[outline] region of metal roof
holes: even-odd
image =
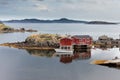
[[[76,35],[72,36],[72,38],[91,38],[91,36],[87,35]]]

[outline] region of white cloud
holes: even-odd
[[[1,16],[4,15],[8,16],[6,15],[13,16],[13,18],[15,14],[17,16],[40,17],[47,18],[51,18],[66,17],[76,19],[76,18],[85,19],[90,19],[94,20],[95,19],[106,20],[113,19],[120,20],[119,13],[120,15],[119,7],[120,9],[120,0],[0,0],[0,4],[4,4],[2,5],[0,5],[1,11],[0,9]]]
[[[33,5],[35,10],[45,11],[49,10],[47,5],[40,4],[36,4],[34,5]]]

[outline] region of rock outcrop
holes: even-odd
[[[5,25],[6,24],[0,23],[0,32],[7,32],[15,30],[14,29],[10,27]]]
[[[34,34],[32,35],[31,35],[24,40],[26,41],[22,42],[8,43],[0,44],[0,46],[5,46],[17,48],[21,49],[34,50],[54,50],[54,48],[59,48],[60,44],[59,46],[59,40],[64,37],[66,37],[61,35],[55,34]]]
[[[58,48],[59,46],[59,41],[62,37],[66,37],[64,36],[63,36],[56,34],[34,34],[26,38],[25,43],[28,43],[36,45],[42,47],[49,47]]]
[[[37,30],[34,30],[30,29],[26,30],[25,28],[15,29],[5,25],[6,24],[4,24],[0,22],[0,33],[6,33],[19,32],[37,32]]]

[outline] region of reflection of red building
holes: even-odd
[[[62,56],[61,54],[60,61],[60,62],[65,63],[71,63],[72,61],[72,56],[69,54],[63,54]]]
[[[89,59],[91,57],[91,53],[87,52],[83,52],[85,53],[76,53],[73,55],[73,59]]]
[[[92,45],[92,37],[91,37],[88,35],[76,35],[74,36],[73,36],[69,38],[62,38],[60,41],[60,49],[71,50],[73,50],[73,54],[72,55],[70,54],[62,54],[60,57],[60,62],[67,63],[69,63],[73,61],[71,60],[78,59],[89,59],[91,56],[91,52],[89,47]]]
[[[72,49],[73,47],[73,45],[84,45],[91,46],[92,42],[92,37],[91,37],[88,35],[76,35],[74,36],[70,37],[72,38],[62,38],[60,41],[60,48],[63,49]]]
[[[80,51],[76,53],[70,54],[64,54],[60,55],[60,62],[65,63],[71,63],[73,59],[74,60],[80,60],[89,59],[91,56],[91,50],[90,49],[86,50],[84,53],[82,49],[80,53]]]

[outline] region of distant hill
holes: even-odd
[[[119,24],[117,23],[110,22],[102,21],[89,21],[75,20],[65,18],[61,18],[61,19],[50,20],[46,20],[34,19],[27,19],[17,20],[13,20],[3,21],[1,22],[14,23],[78,23],[91,24]]]
[[[2,24],[2,21],[0,21],[0,24]]]
[[[83,21],[73,20],[65,18],[60,18],[62,19],[50,20],[46,20],[32,19],[28,19],[18,20],[14,20],[4,21],[2,22],[13,23],[87,23],[87,21]]]
[[[101,21],[91,21],[86,24],[119,24],[117,23],[111,22]]]

